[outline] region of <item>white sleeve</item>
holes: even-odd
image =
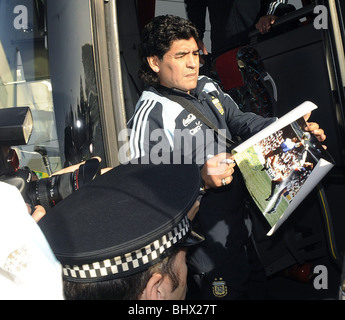
[[[26,205],[18,189],[13,186],[0,181],[0,300],[7,300],[11,299],[20,300],[51,300],[49,299],[59,300],[63,299],[62,272],[61,265],[56,259],[47,241],[38,225],[28,212]]]

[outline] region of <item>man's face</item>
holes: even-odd
[[[190,38],[189,40],[179,40],[173,41],[169,50],[164,56],[162,60],[155,57],[155,66],[151,68],[157,73],[161,85],[171,88],[175,88],[187,92],[196,87],[199,73],[199,50],[196,42],[194,38]]]

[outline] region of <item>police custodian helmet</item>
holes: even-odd
[[[83,186],[48,211],[44,217],[39,221],[39,225],[46,237],[56,257],[62,264],[64,278],[69,281],[80,282],[92,282],[118,278],[143,271],[155,264],[181,246],[192,245],[199,242],[203,239],[193,232],[187,214],[198,198],[201,180],[199,168],[195,165],[189,164],[162,164],[158,165],[148,164],[124,164],[116,167]]]

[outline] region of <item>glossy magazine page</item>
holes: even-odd
[[[241,144],[233,150],[236,162],[242,174],[248,190],[256,204],[272,228],[266,235],[272,235],[330,170],[334,164],[333,159],[312,133],[304,131],[306,124],[303,116],[318,107],[314,104],[308,101],[294,109],[263,130]]]

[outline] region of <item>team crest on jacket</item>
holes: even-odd
[[[215,279],[212,283],[213,288],[212,286],[213,293],[215,297],[220,298],[225,297],[227,294],[227,289],[226,282],[221,278],[219,278],[219,281],[216,277]]]
[[[218,98],[212,97],[212,101],[215,106],[221,115],[225,114],[224,113],[224,110],[221,103],[220,102]]]

